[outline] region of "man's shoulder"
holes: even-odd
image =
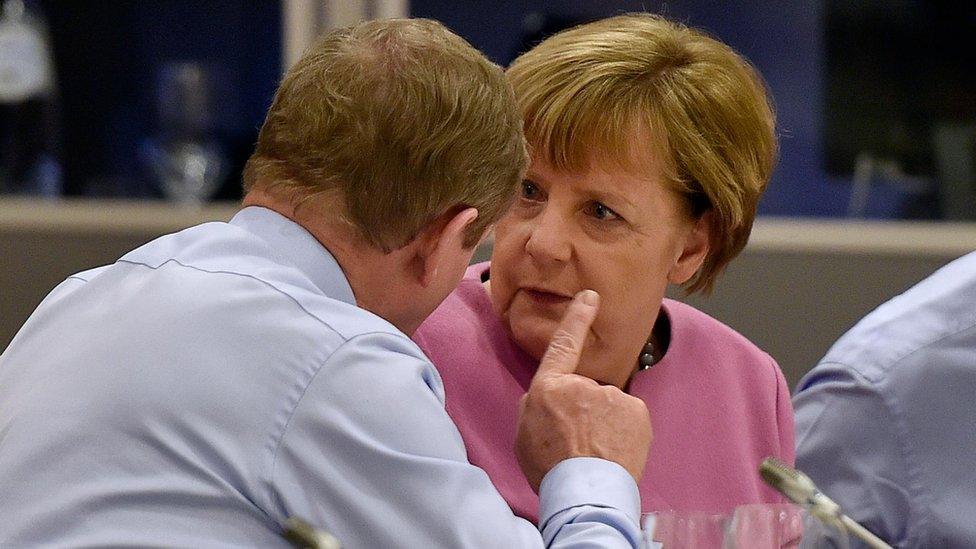
[[[93,279],[95,275],[110,274],[113,269],[138,268],[141,274],[128,273],[130,277],[159,282],[164,271],[173,279],[172,286],[180,291],[172,296],[175,304],[184,297],[194,300],[196,310],[204,314],[208,311],[232,324],[241,325],[276,317],[292,319],[288,325],[262,324],[262,331],[296,330],[314,333],[333,332],[342,342],[364,334],[385,334],[394,339],[407,340],[406,336],[386,320],[352,303],[327,295],[299,269],[278,259],[275,251],[266,243],[247,231],[228,223],[213,222],[200,225],[160,237],[122,256],[114,266],[81,274],[85,279]],[[250,307],[250,314],[224,315],[222,311],[229,302],[242,305],[241,312]]]
[[[832,346],[821,362],[850,369],[868,382],[875,383],[888,379],[921,359],[937,364],[947,345],[954,345],[956,339],[976,330],[976,254],[972,253],[949,264],[903,293],[886,302],[859,321]]]
[[[155,269],[167,264],[174,264],[203,273],[238,274],[252,276],[265,271],[272,275],[283,272],[284,266],[274,261],[274,251],[263,241],[247,231],[230,223],[218,222],[209,222],[161,236],[123,255],[118,261],[123,263],[136,264]]]

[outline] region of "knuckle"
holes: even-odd
[[[526,396],[534,401],[539,401],[546,402],[557,398],[563,391],[564,387],[553,379],[547,379],[533,387],[531,391]]]
[[[647,407],[645,403],[639,399],[630,397],[627,401],[626,405],[630,408],[635,412],[647,412]]]
[[[641,416],[642,420],[650,425],[651,420],[651,416],[650,411],[647,406],[642,403],[638,411]]]

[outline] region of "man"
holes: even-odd
[[[345,547],[636,546],[639,540],[637,484],[650,440],[649,418],[642,403],[572,373],[595,310],[595,294],[586,291],[569,308],[561,330],[535,378],[521,420],[520,457],[528,477],[540,479],[544,511],[539,528],[513,516],[484,473],[467,462],[460,436],[444,410],[440,376],[408,336],[459,280],[478,242],[508,204],[527,164],[519,114],[500,69],[434,21],[404,20],[367,23],[328,34],[285,75],[246,169],[244,208],[228,223],[209,223],[157,239],[109,265],[72,276],[47,296],[0,358],[0,546],[55,545],[282,546],[281,527],[293,515],[334,533]]]
[[[976,448],[976,253],[971,253],[951,263],[865,317],[832,347],[820,364],[802,379],[794,398],[798,442],[797,463],[828,496],[836,500],[850,516],[896,547],[976,547],[976,470],[973,466]]]

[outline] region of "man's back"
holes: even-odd
[[[284,510],[274,482],[274,461],[287,424],[317,368],[349,337],[350,322],[373,323],[366,331],[396,332],[383,320],[326,295],[296,267],[272,261],[279,250],[234,224],[212,223],[161,238],[124,256],[118,263],[71,277],[46,299],[0,358],[0,492],[3,496],[0,538],[16,546],[21,538],[35,543],[49,535],[67,545],[124,543],[137,544],[198,545],[205,541],[273,545],[284,541],[276,535]],[[335,326],[325,323],[306,307],[324,308]],[[260,216],[277,216],[266,210],[257,210]]]
[[[211,224],[159,239],[131,253],[113,265],[71,277],[39,307],[0,360],[0,491],[7,501],[0,524],[0,537],[16,545],[18,539],[37,541],[50,533],[67,545],[122,543],[168,543],[194,545],[214,531],[222,542],[279,543],[274,519],[265,514],[270,502],[266,482],[276,425],[288,411],[286,395],[293,391],[308,348],[278,322],[304,323],[306,315],[295,301],[249,275],[249,271],[274,269],[261,255],[248,259],[248,251],[261,253],[261,244],[235,226]],[[192,539],[179,539],[180,532],[192,533]],[[329,329],[319,333],[327,341]]]

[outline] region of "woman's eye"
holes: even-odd
[[[534,184],[528,181],[523,181],[521,191],[521,197],[525,199],[532,200],[539,200],[541,193],[538,187]]]
[[[592,202],[588,208],[588,213],[593,217],[599,220],[613,220],[618,219],[621,217],[610,208],[599,202]]]

